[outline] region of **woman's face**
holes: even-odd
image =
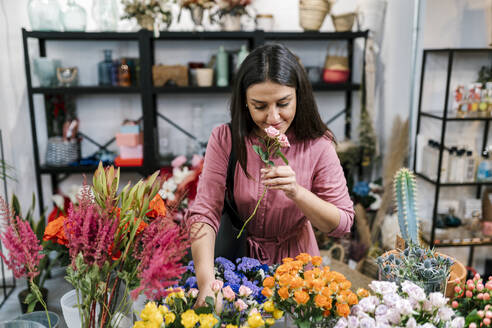
[[[255,133],[260,136],[265,136],[264,129],[270,126],[274,127],[282,133],[286,132],[290,126],[296,114],[296,92],[295,88],[290,87],[278,84],[270,81],[266,81],[258,84],[251,85],[246,91],[247,106],[251,116],[256,125]]]

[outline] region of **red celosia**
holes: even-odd
[[[85,263],[89,265],[97,264],[100,268],[109,257],[108,251],[113,243],[115,233],[118,226],[118,221],[113,215],[101,211],[98,205],[92,202],[90,194],[83,194],[79,200],[79,204],[77,207],[71,206],[68,211],[68,216],[64,223],[65,234],[68,242],[69,253],[74,266],[77,254],[82,253]]]
[[[187,249],[190,245],[190,241],[188,238],[189,232],[187,227],[180,226],[169,219],[161,218],[152,222],[144,231],[138,242],[141,246],[141,251],[134,255],[140,262],[138,268],[138,276],[140,280],[140,286],[132,292],[132,297],[136,298],[140,292],[144,291],[145,295],[150,299],[157,300],[161,299],[167,295],[166,289],[175,284],[180,275],[187,270],[180,261],[186,253]]]
[[[26,276],[31,280],[39,274],[38,267],[40,260],[45,256],[41,253],[42,249],[40,243],[28,222],[23,220],[18,215],[14,220],[4,200],[0,196],[0,205],[3,209],[1,214],[5,228],[0,238],[6,248],[9,252],[8,258],[0,252],[0,255],[4,260],[7,265],[13,272],[16,278],[20,278]]]

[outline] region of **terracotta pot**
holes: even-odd
[[[459,279],[459,283],[463,284],[465,282],[467,271],[463,264],[452,257],[442,253],[437,252],[435,253],[443,257],[452,259],[454,263],[451,268],[450,275],[447,282],[445,292],[445,296],[449,298],[454,298],[454,287],[457,285],[455,281],[457,279]],[[380,255],[384,257],[394,253],[395,256],[399,255],[397,250],[391,250]]]

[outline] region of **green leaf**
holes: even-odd
[[[261,147],[257,145],[254,145],[252,146],[254,151],[261,157],[262,151]]]
[[[273,166],[275,166],[275,163],[273,161],[269,160],[268,163],[268,165]]]
[[[205,303],[212,309],[214,309],[215,304],[214,303],[214,299],[212,297],[208,296],[205,299]]]
[[[34,301],[28,304],[27,313],[29,313],[33,312],[34,309],[37,303],[37,300],[34,300]]]
[[[479,322],[481,321],[481,317],[478,314],[478,313],[477,309],[475,309],[467,315],[465,321],[465,326],[468,327],[470,323],[475,322]]]
[[[16,195],[14,193],[12,196],[12,208],[14,217],[18,215],[19,217],[21,214],[21,208],[20,203]]]

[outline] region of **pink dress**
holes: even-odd
[[[249,255],[266,264],[280,263],[283,257],[294,257],[302,252],[319,256],[319,250],[311,224],[297,206],[280,190],[268,190],[259,207],[255,216],[247,225]],[[328,235],[340,236],[350,231],[354,215],[353,204],[349,196],[344,175],[333,144],[327,137],[306,141],[296,141],[292,134],[287,134],[292,147],[282,149],[296,175],[297,183],[338,208],[340,213],[340,225]],[[187,212],[186,217],[194,222],[203,222],[209,224],[217,233],[223,207],[228,160],[231,147],[231,135],[229,127],[224,124],[214,129],[209,140],[202,173],[198,185],[197,197]],[[253,144],[261,145],[257,136],[246,137],[247,169],[253,179],[247,178],[238,162],[236,166],[234,181],[234,198],[243,221],[251,215],[265,187],[260,182],[260,169],[265,166],[252,148]],[[273,160],[276,165],[285,165],[279,157]]]

